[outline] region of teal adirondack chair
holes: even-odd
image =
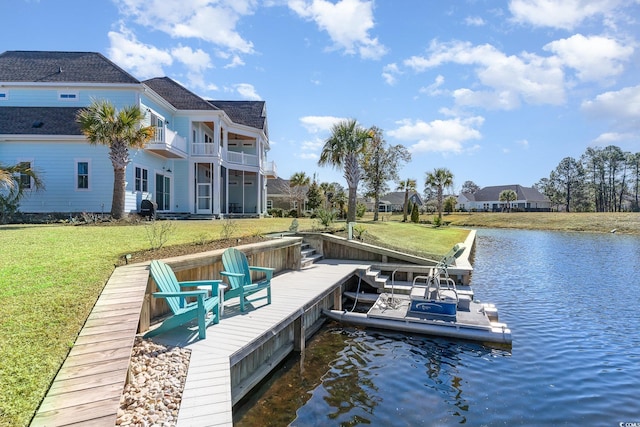
[[[227,278],[230,289],[225,292],[224,301],[240,296],[240,309],[244,313],[246,303],[267,299],[267,303],[271,304],[271,281],[274,269],[266,267],[249,266],[245,254],[234,248],[230,248],[225,250],[222,256],[222,262],[225,270],[219,274]],[[265,277],[258,282],[252,282],[251,271],[253,271],[265,273]],[[249,298],[251,296],[266,289],[266,295]]]
[[[170,266],[161,261],[153,260],[150,265],[150,273],[160,291],[152,294],[157,298],[165,298],[173,314],[158,327],[146,333],[144,337],[151,337],[197,319],[199,336],[200,340],[206,338],[206,327],[212,323],[219,324],[219,306],[218,287],[222,280],[185,281],[179,282]],[[182,291],[182,287],[199,287],[202,289],[187,291]],[[195,297],[196,301],[188,302],[184,299],[190,297]],[[207,320],[205,314],[211,310],[212,316]],[[202,287],[211,287],[210,293]]]

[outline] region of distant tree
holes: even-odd
[[[297,213],[298,217],[302,216],[302,212],[305,198],[307,191],[307,185],[309,187],[310,179],[305,172],[296,172],[289,178],[289,184],[292,188],[292,193],[297,203]]]
[[[465,193],[474,194],[481,189],[481,188],[472,181],[465,181],[461,189],[461,193]]]
[[[348,186],[348,199],[347,222],[355,222],[356,216],[357,187],[361,177],[361,171],[359,162],[359,158],[366,149],[367,144],[371,137],[370,131],[364,129],[353,119],[349,119],[341,122],[333,126],[331,132],[331,136],[326,140],[321,152],[318,164],[321,166],[329,165],[334,167],[343,169],[345,178]]]
[[[44,183],[35,171],[31,167],[30,163],[24,162],[16,165],[4,165],[0,164],[0,223],[6,223],[10,216],[14,215],[18,210],[20,201],[27,191],[33,190],[38,191],[44,189]]]
[[[374,221],[378,220],[378,207],[381,195],[389,191],[388,181],[399,180],[398,170],[402,162],[410,162],[411,156],[407,149],[402,145],[388,146],[384,140],[382,130],[374,126],[369,129],[371,135],[371,139],[361,158],[361,166],[364,173],[362,179],[365,191],[365,196],[374,198]]]
[[[584,170],[581,163],[570,157],[565,157],[552,173],[550,178],[553,182],[558,191],[562,194],[562,198],[566,207],[566,212],[572,211],[572,208],[579,203],[579,197],[584,193],[582,189],[584,184]]]
[[[454,197],[447,197],[444,202],[444,207],[443,207],[445,212],[450,213],[455,211],[455,206],[457,202],[456,198]]]
[[[324,200],[324,196],[322,190],[315,179],[314,179],[309,188],[306,195],[307,199],[307,207],[314,211],[318,208],[322,206]]]
[[[515,191],[508,189],[500,192],[499,197],[499,201],[504,202],[506,206],[502,209],[504,210],[511,211],[511,202],[516,201],[517,199],[517,195]]]
[[[640,210],[640,198],[639,200],[640,192],[640,152],[633,154],[630,153],[628,159],[631,176],[631,180],[630,184],[631,192],[633,198],[632,205],[632,210],[636,212]]]
[[[419,211],[417,203],[415,203],[412,208],[411,215],[411,221],[414,223],[418,223],[420,215],[419,216]]]
[[[332,202],[333,206],[337,207],[338,211],[339,218],[345,218],[347,213],[345,207],[348,203],[348,196],[343,187],[338,185],[334,194],[332,198]]]
[[[542,178],[538,183],[534,184],[534,188],[535,188],[547,197],[550,201],[552,206],[555,206],[556,211],[562,203],[562,194],[557,187],[557,183],[550,178]]]
[[[89,107],[81,109],[76,116],[76,120],[80,126],[81,131],[92,145],[98,144],[107,146],[114,173],[113,191],[111,209],[111,216],[115,219],[121,219],[125,213],[125,195],[126,187],[125,174],[127,165],[131,162],[129,148],[141,148],[152,139],[155,133],[155,128],[151,126],[140,126],[146,116],[136,104],[117,110],[112,103],[106,100],[94,100]]]
[[[453,174],[446,168],[437,168],[432,172],[426,174],[425,187],[429,187],[436,191],[437,200],[438,218],[440,222],[442,219],[443,201],[444,189],[453,186]]]
[[[404,191],[403,218],[403,222],[406,222],[409,210],[409,193],[415,191],[417,184],[416,179],[407,179],[405,180],[399,181],[397,187],[397,191]]]

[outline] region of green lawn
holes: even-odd
[[[60,225],[17,225],[13,226],[0,226],[0,308],[0,426],[23,426],[28,424],[73,343],[85,320],[114,268],[124,254],[146,250],[151,246],[145,225],[82,226]],[[453,244],[464,239],[467,232],[452,228],[434,229],[427,226],[392,222],[378,223],[362,221],[367,233],[391,247],[399,248],[428,257],[439,257],[448,251]],[[180,245],[219,239],[225,221],[176,221],[165,246]],[[272,219],[234,220],[236,237],[288,230],[292,219]],[[299,229],[308,231],[318,226],[316,221],[309,219],[299,219]],[[194,253],[199,246],[193,245]]]

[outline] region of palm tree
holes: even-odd
[[[343,168],[345,177],[348,187],[348,201],[347,222],[355,222],[356,214],[357,187],[361,177],[361,172],[359,164],[359,157],[366,147],[369,140],[372,136],[369,131],[359,126],[355,119],[340,121],[332,127],[332,134],[325,142],[318,163],[321,166],[330,165],[336,168]]]
[[[109,147],[109,155],[114,171],[114,181],[111,211],[112,218],[119,219],[124,216],[125,202],[125,191],[126,187],[125,176],[126,168],[130,161],[129,148],[142,148],[154,135],[154,128],[150,126],[142,127],[141,123],[144,118],[144,114],[139,107],[134,105],[118,110],[108,100],[94,100],[90,106],[78,112],[76,119],[80,126],[81,130],[91,144],[100,144]]]
[[[19,202],[27,189],[33,189],[37,191],[44,189],[44,183],[34,170],[31,167],[29,163],[20,163],[16,165],[4,165],[0,164],[0,199],[0,223],[4,223],[7,219],[17,211]],[[27,180],[25,185],[24,179]]]
[[[517,195],[515,191],[510,189],[508,189],[500,192],[499,197],[499,201],[504,202],[506,203],[506,207],[509,212],[511,209],[511,202],[517,200]]]
[[[438,217],[440,221],[442,218],[444,188],[453,186],[453,175],[451,171],[446,168],[436,168],[433,172],[429,172],[426,177],[425,186],[436,190],[437,194],[437,199]]]
[[[408,204],[409,192],[415,192],[417,184],[416,180],[412,179],[407,179],[398,182],[397,191],[404,191],[405,193],[404,197],[403,214],[403,222],[407,222],[408,212]]]
[[[298,216],[301,216],[302,206],[306,192],[303,188],[309,186],[310,182],[310,178],[306,174],[305,172],[295,172],[290,178],[289,182],[290,186],[293,190],[294,197],[297,202],[297,208]]]

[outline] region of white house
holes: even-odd
[[[540,193],[537,189],[518,185],[505,185],[501,186],[491,186],[483,188],[474,193],[462,193],[457,197],[456,210],[473,211],[498,212],[507,208],[506,203],[499,200],[500,193],[505,190],[513,190],[517,196],[517,200],[510,203],[510,208],[525,211],[549,211],[551,207],[551,203],[547,197]]]
[[[126,211],[139,212],[142,200],[148,199],[157,203],[158,212],[216,216],[228,214],[259,215],[266,213],[266,179],[276,177],[275,163],[267,161],[269,143],[265,101],[214,101],[201,98],[168,77],[139,81],[99,53],[72,52],[8,51],[0,54],[0,164],[28,163],[44,181],[45,191],[30,192],[21,200],[20,211],[27,213],[51,213],[110,212],[113,187],[113,171],[106,146],[90,146],[75,121],[76,113],[95,99],[108,99],[118,108],[137,104],[146,114],[146,125],[156,126],[155,138],[142,149],[130,150],[131,163],[126,169]]]

